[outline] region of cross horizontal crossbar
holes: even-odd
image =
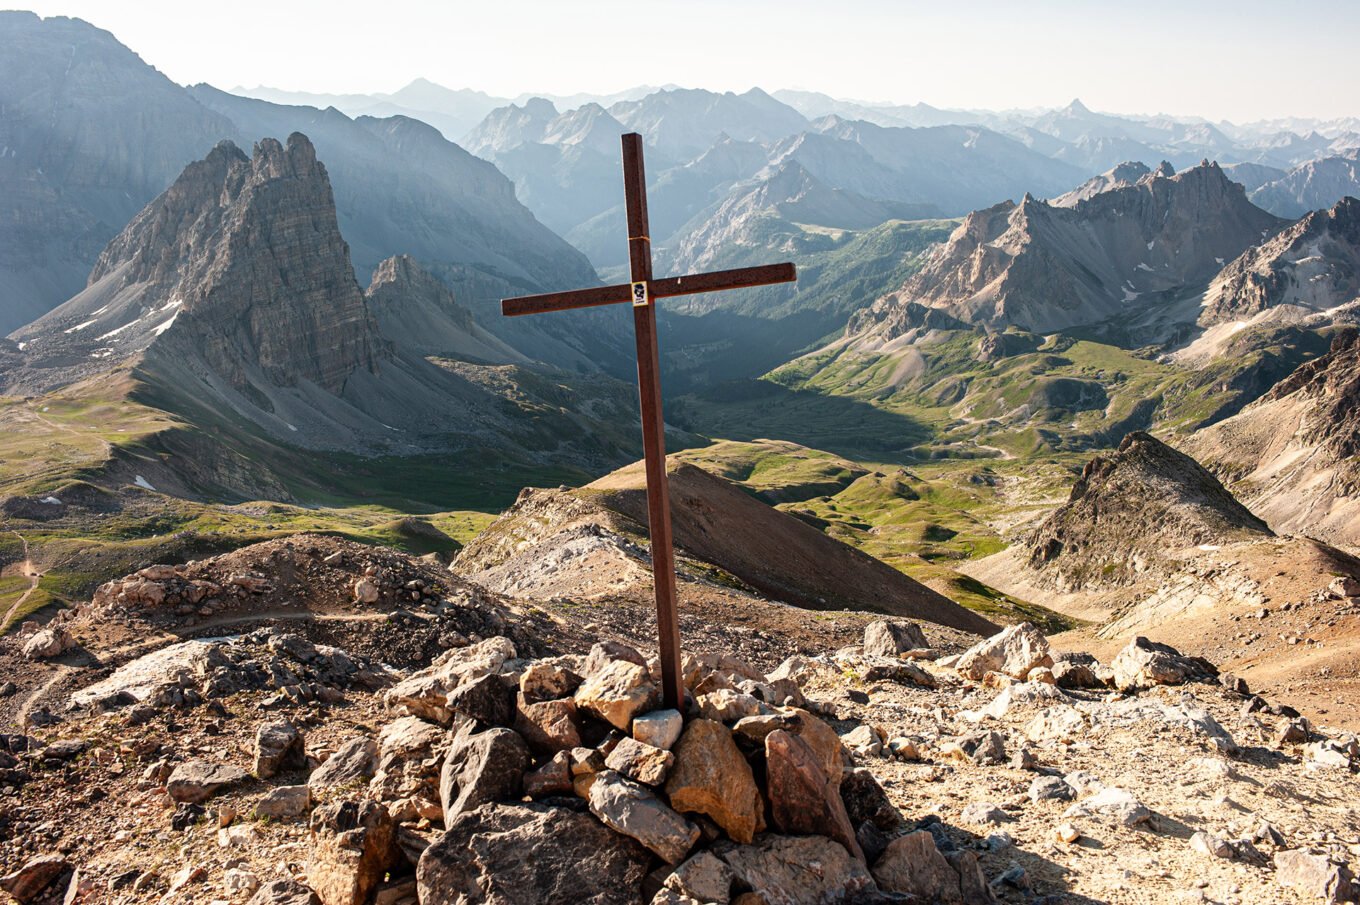
[[[647,280],[649,297],[655,299],[796,281],[796,267],[791,263],[779,264]],[[502,300],[502,313],[506,316],[516,316],[606,305],[633,301],[631,284],[624,284],[512,298]]]

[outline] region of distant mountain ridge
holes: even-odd
[[[1130,185],[1118,185],[1065,207],[1054,207],[1027,195],[1018,206],[1010,201],[970,214],[946,244],[900,290],[875,303],[875,307],[912,302],[942,309],[965,322],[1000,328],[1010,325],[1044,333],[1098,323],[1123,314],[1153,298],[1172,298],[1207,284],[1228,260],[1282,228],[1287,223],[1250,204],[1241,186],[1230,181],[1216,164],[1206,163],[1176,175],[1167,163]]]

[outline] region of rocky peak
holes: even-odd
[[[1072,590],[1124,583],[1145,572],[1157,569],[1172,552],[1205,544],[1219,544],[1271,535],[1269,528],[1241,504],[1200,463],[1146,433],[1136,431],[1126,436],[1115,454],[1091,459],[1074,485],[1067,503],[1058,509],[1025,539],[1031,568],[1052,571],[1061,585]]]
[[[101,254],[86,290],[24,331],[29,352],[40,361],[119,361],[145,351],[149,365],[160,363],[177,371],[186,360],[197,360],[240,392],[262,381],[284,387],[306,381],[337,394],[356,370],[376,372],[386,349],[354,277],[347,245],[339,232],[333,196],[326,170],[307,137],[294,132],[284,144],[275,139],[260,140],[249,159],[231,142],[220,142],[205,159],[189,165],[171,187],[147,206]]]
[[[1360,297],[1360,200],[1345,197],[1330,209],[1313,212],[1231,261],[1211,284],[1198,322],[1203,326],[1250,319],[1269,311],[1273,318],[1288,320],[1322,317]]]

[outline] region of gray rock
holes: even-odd
[[[1114,659],[1111,664],[1114,675],[1114,685],[1122,691],[1132,691],[1159,685],[1178,685],[1190,680],[1216,677],[1217,671],[1211,664],[1200,658],[1184,656],[1168,645],[1153,642],[1142,636],[1137,636]]]
[[[993,825],[1009,822],[1012,818],[999,806],[990,802],[974,802],[966,805],[961,814],[961,818],[964,822],[978,826]]]
[[[302,767],[305,763],[304,738],[292,724],[283,719],[262,724],[257,729],[254,746],[253,774],[259,778],[264,779],[271,778],[281,770]]]
[[[321,901],[310,888],[296,881],[288,879],[281,879],[262,885],[248,901],[246,905],[321,905]]]
[[[370,800],[357,801],[336,801],[317,808],[310,821],[312,848],[306,865],[307,881],[325,905],[361,905],[395,863],[399,855],[395,842],[395,827],[386,807]]]
[[[1039,776],[1034,779],[1029,788],[1028,794],[1031,800],[1036,803],[1049,800],[1070,801],[1075,797],[1075,791],[1064,779],[1054,776]]]
[[[446,701],[448,709],[478,722],[484,728],[512,726],[515,718],[516,685],[510,677],[494,674],[482,676],[462,684],[447,696]]]
[[[754,843],[724,850],[719,855],[733,871],[739,881],[772,905],[815,905],[852,900],[855,895],[873,889],[873,879],[863,865],[850,856],[843,847],[831,840],[818,836],[786,836],[766,834],[757,838]]]
[[[418,901],[432,905],[529,905],[533,903],[579,903],[583,905],[633,905],[643,900],[641,886],[651,860],[650,853],[637,842],[606,827],[587,813],[541,804],[500,804],[486,806],[452,819],[445,833],[423,852],[417,866]]]
[[[216,794],[219,790],[247,779],[249,775],[246,771],[237,767],[201,761],[190,761],[176,767],[166,781],[166,791],[174,801],[184,803],[201,803]]]
[[[22,653],[25,658],[31,660],[38,660],[56,657],[75,646],[75,641],[69,630],[62,626],[52,626],[38,631],[29,637],[23,646]]]
[[[961,889],[959,874],[939,851],[931,833],[924,829],[894,839],[873,867],[873,877],[883,891],[916,896],[925,901],[947,905],[973,905],[964,901]]]
[[[726,863],[708,851],[702,851],[678,865],[663,883],[665,888],[699,902],[726,905],[730,901],[732,885],[736,878],[734,873]]]
[[[974,762],[980,765],[999,765],[1005,763],[1007,759],[1004,736],[995,731],[989,731],[965,736],[957,740],[960,747]]]
[[[866,655],[889,658],[898,658],[903,653],[910,650],[927,648],[929,645],[920,626],[912,622],[892,620],[877,620],[866,626],[864,633],[863,650]]]
[[[1127,790],[1117,787],[1108,787],[1101,790],[1091,797],[1078,802],[1067,809],[1063,816],[1068,819],[1075,818],[1092,818],[1108,820],[1130,827],[1149,821],[1152,813]]]
[[[1011,626],[965,651],[954,664],[954,669],[969,679],[980,680],[989,672],[996,672],[1023,680],[1031,669],[1043,666],[1051,668],[1053,661],[1047,640],[1037,627],[1029,622]]]
[[[1301,849],[1275,852],[1274,859],[1276,881],[1282,886],[1298,890],[1303,894],[1326,905],[1335,905],[1360,901],[1360,889],[1357,889],[1354,876],[1346,866],[1332,861],[1324,855],[1318,855]]]
[[[607,767],[643,784],[655,787],[665,782],[666,777],[674,763],[676,757],[670,751],[643,743],[631,738],[624,738],[607,757],[605,763]]]
[[[346,741],[320,766],[312,772],[308,779],[308,786],[314,791],[355,783],[366,783],[373,776],[377,765],[378,745],[371,737],[356,737]]]
[[[478,733],[462,732],[456,737],[447,755],[440,778],[440,798],[446,820],[485,804],[517,796],[521,793],[523,777],[531,762],[530,752],[523,739],[511,729],[497,728]]]
[[[305,785],[295,785],[277,787],[271,790],[255,804],[255,817],[283,820],[299,817],[309,812],[311,805],[311,796],[309,787]]]
[[[634,739],[657,748],[668,750],[672,748],[678,740],[683,729],[683,717],[677,710],[665,709],[651,712],[635,717],[632,726],[632,735]]]
[[[675,864],[681,861],[699,838],[699,828],[678,814],[649,790],[609,769],[598,774],[590,788],[589,799],[591,811],[612,829],[637,840],[668,863]]]

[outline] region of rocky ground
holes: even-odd
[[[300,536],[177,568],[154,568],[107,586],[76,614],[0,639],[5,735],[0,737],[0,886],[21,902],[537,902],[1150,902],[1346,902],[1360,839],[1355,736],[1306,721],[1205,662],[1144,643],[1098,661],[1052,650],[1035,629],[1015,626],[985,643],[951,630],[845,613],[815,614],[686,582],[682,590],[690,702],[683,715],[659,710],[654,662],[645,661],[650,615],[642,599],[519,601],[490,593],[432,563],[327,537]]]

